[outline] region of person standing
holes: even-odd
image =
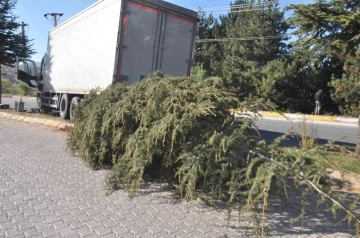
[[[315,115],[320,115],[321,104],[322,98],[322,90],[318,90],[320,91],[316,92],[314,97],[315,101]]]

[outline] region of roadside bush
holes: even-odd
[[[29,87],[22,83],[18,84],[15,88],[7,79],[3,79],[1,80],[2,88],[2,92],[3,94],[7,94],[23,96],[27,96],[32,93],[34,94],[34,91],[30,89],[29,88]]]
[[[14,94],[16,90],[9,81],[10,80],[5,79],[1,79],[2,93],[5,94]]]
[[[18,95],[25,96],[29,95],[29,89],[26,85],[21,83],[21,84],[18,85],[16,89],[16,91]]]

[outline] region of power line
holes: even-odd
[[[42,11],[42,9],[41,9],[36,5],[32,4],[31,5],[29,1],[22,1],[24,2],[30,6],[35,10],[42,15],[45,13]],[[49,22],[52,24],[53,24],[51,21]],[[40,26],[40,24],[36,25],[39,26]]]
[[[219,42],[234,41],[244,41],[257,40],[274,39],[278,39],[283,38],[289,36],[287,35],[283,36],[267,36],[251,37],[235,38],[231,38],[213,39],[200,39],[195,41],[199,43],[215,42]]]
[[[274,1],[270,0],[271,1],[261,3],[247,4],[233,5],[216,7],[204,8],[195,9],[199,11],[210,12],[214,14],[218,14],[225,13],[233,12],[234,13],[244,11],[253,11],[264,10],[262,9],[256,9],[258,8],[265,7],[272,4],[278,4],[279,6],[283,5],[296,4],[304,4],[304,2],[299,0],[301,2],[299,3],[295,3],[294,0],[293,0]],[[233,10],[241,10],[239,11],[231,11]],[[246,9],[247,10],[242,10],[242,9]],[[223,12],[218,12],[221,11]]]
[[[301,4],[305,2],[301,0],[297,0],[299,1],[299,3],[295,3],[296,0],[270,0],[266,2],[254,3],[248,3],[244,4],[232,5],[223,6],[215,7],[204,8],[201,10],[212,10],[223,9],[236,8],[258,6],[268,5],[273,4],[284,5],[284,3],[286,3],[286,5],[293,3],[291,4]]]
[[[231,5],[226,6],[214,7],[213,7],[201,9],[202,10],[221,10],[235,8],[244,8],[258,6],[271,5],[269,4],[280,3],[277,1],[269,1],[267,2],[260,3],[248,4]]]
[[[43,7],[44,5],[36,0],[33,0],[34,5],[36,5],[36,6],[42,13],[43,15],[45,11],[46,12],[48,11]],[[32,3],[31,5],[33,5]]]
[[[247,10],[231,11],[216,12],[212,14],[219,14],[230,13],[234,13],[249,12],[260,11],[264,11],[264,9],[247,9]]]
[[[259,40],[278,39],[295,36],[297,35],[294,33],[287,33],[287,34],[280,36],[263,36],[249,37],[245,37],[239,38],[241,37],[235,38],[229,38],[211,39],[199,39],[195,41],[198,43],[207,43],[218,42],[237,41],[244,41]],[[304,38],[305,39],[300,39],[300,41],[304,41],[309,40]]]

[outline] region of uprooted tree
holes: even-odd
[[[117,189],[124,188],[133,196],[147,180],[166,182],[179,197],[189,199],[204,197],[209,201],[222,200],[226,202],[229,208],[236,208],[242,211],[254,212],[260,220],[261,235],[265,235],[265,218],[269,201],[274,197],[280,197],[283,202],[289,200],[293,191],[302,194],[299,203],[303,205],[299,212],[299,216],[304,218],[310,208],[309,200],[313,192],[317,191],[320,195],[318,202],[335,213],[339,209],[344,212],[344,220],[354,223],[359,234],[360,226],[359,215],[353,212],[356,201],[348,207],[341,205],[341,200],[336,193],[331,192],[331,187],[327,176],[329,171],[320,165],[306,162],[309,151],[304,151],[303,155],[295,157],[278,146],[279,140],[269,146],[260,140],[258,132],[254,127],[254,113],[246,116],[232,113],[231,109],[236,108],[244,112],[254,111],[257,106],[251,102],[241,102],[223,86],[222,80],[218,78],[209,78],[197,81],[186,78],[174,78],[155,73],[140,82],[127,86],[119,84],[112,86],[99,94],[95,91],[89,94],[76,110],[76,117],[68,142],[69,148],[81,157],[93,168],[100,168],[105,165],[112,165],[112,170],[106,181],[106,191],[110,192]]]

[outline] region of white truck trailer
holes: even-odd
[[[50,31],[48,38],[48,46],[47,51],[41,62],[41,68],[37,69],[35,62],[28,59],[17,59],[17,74],[19,80],[34,88],[38,88],[37,98],[39,107],[44,111],[59,110],[61,118],[72,118],[74,108],[83,97],[93,89],[105,89],[110,85],[117,82],[128,83],[133,83],[146,77],[149,73],[159,70],[166,74],[173,76],[190,76],[197,28],[197,12],[192,11],[161,0],[100,0],[89,7]]]

